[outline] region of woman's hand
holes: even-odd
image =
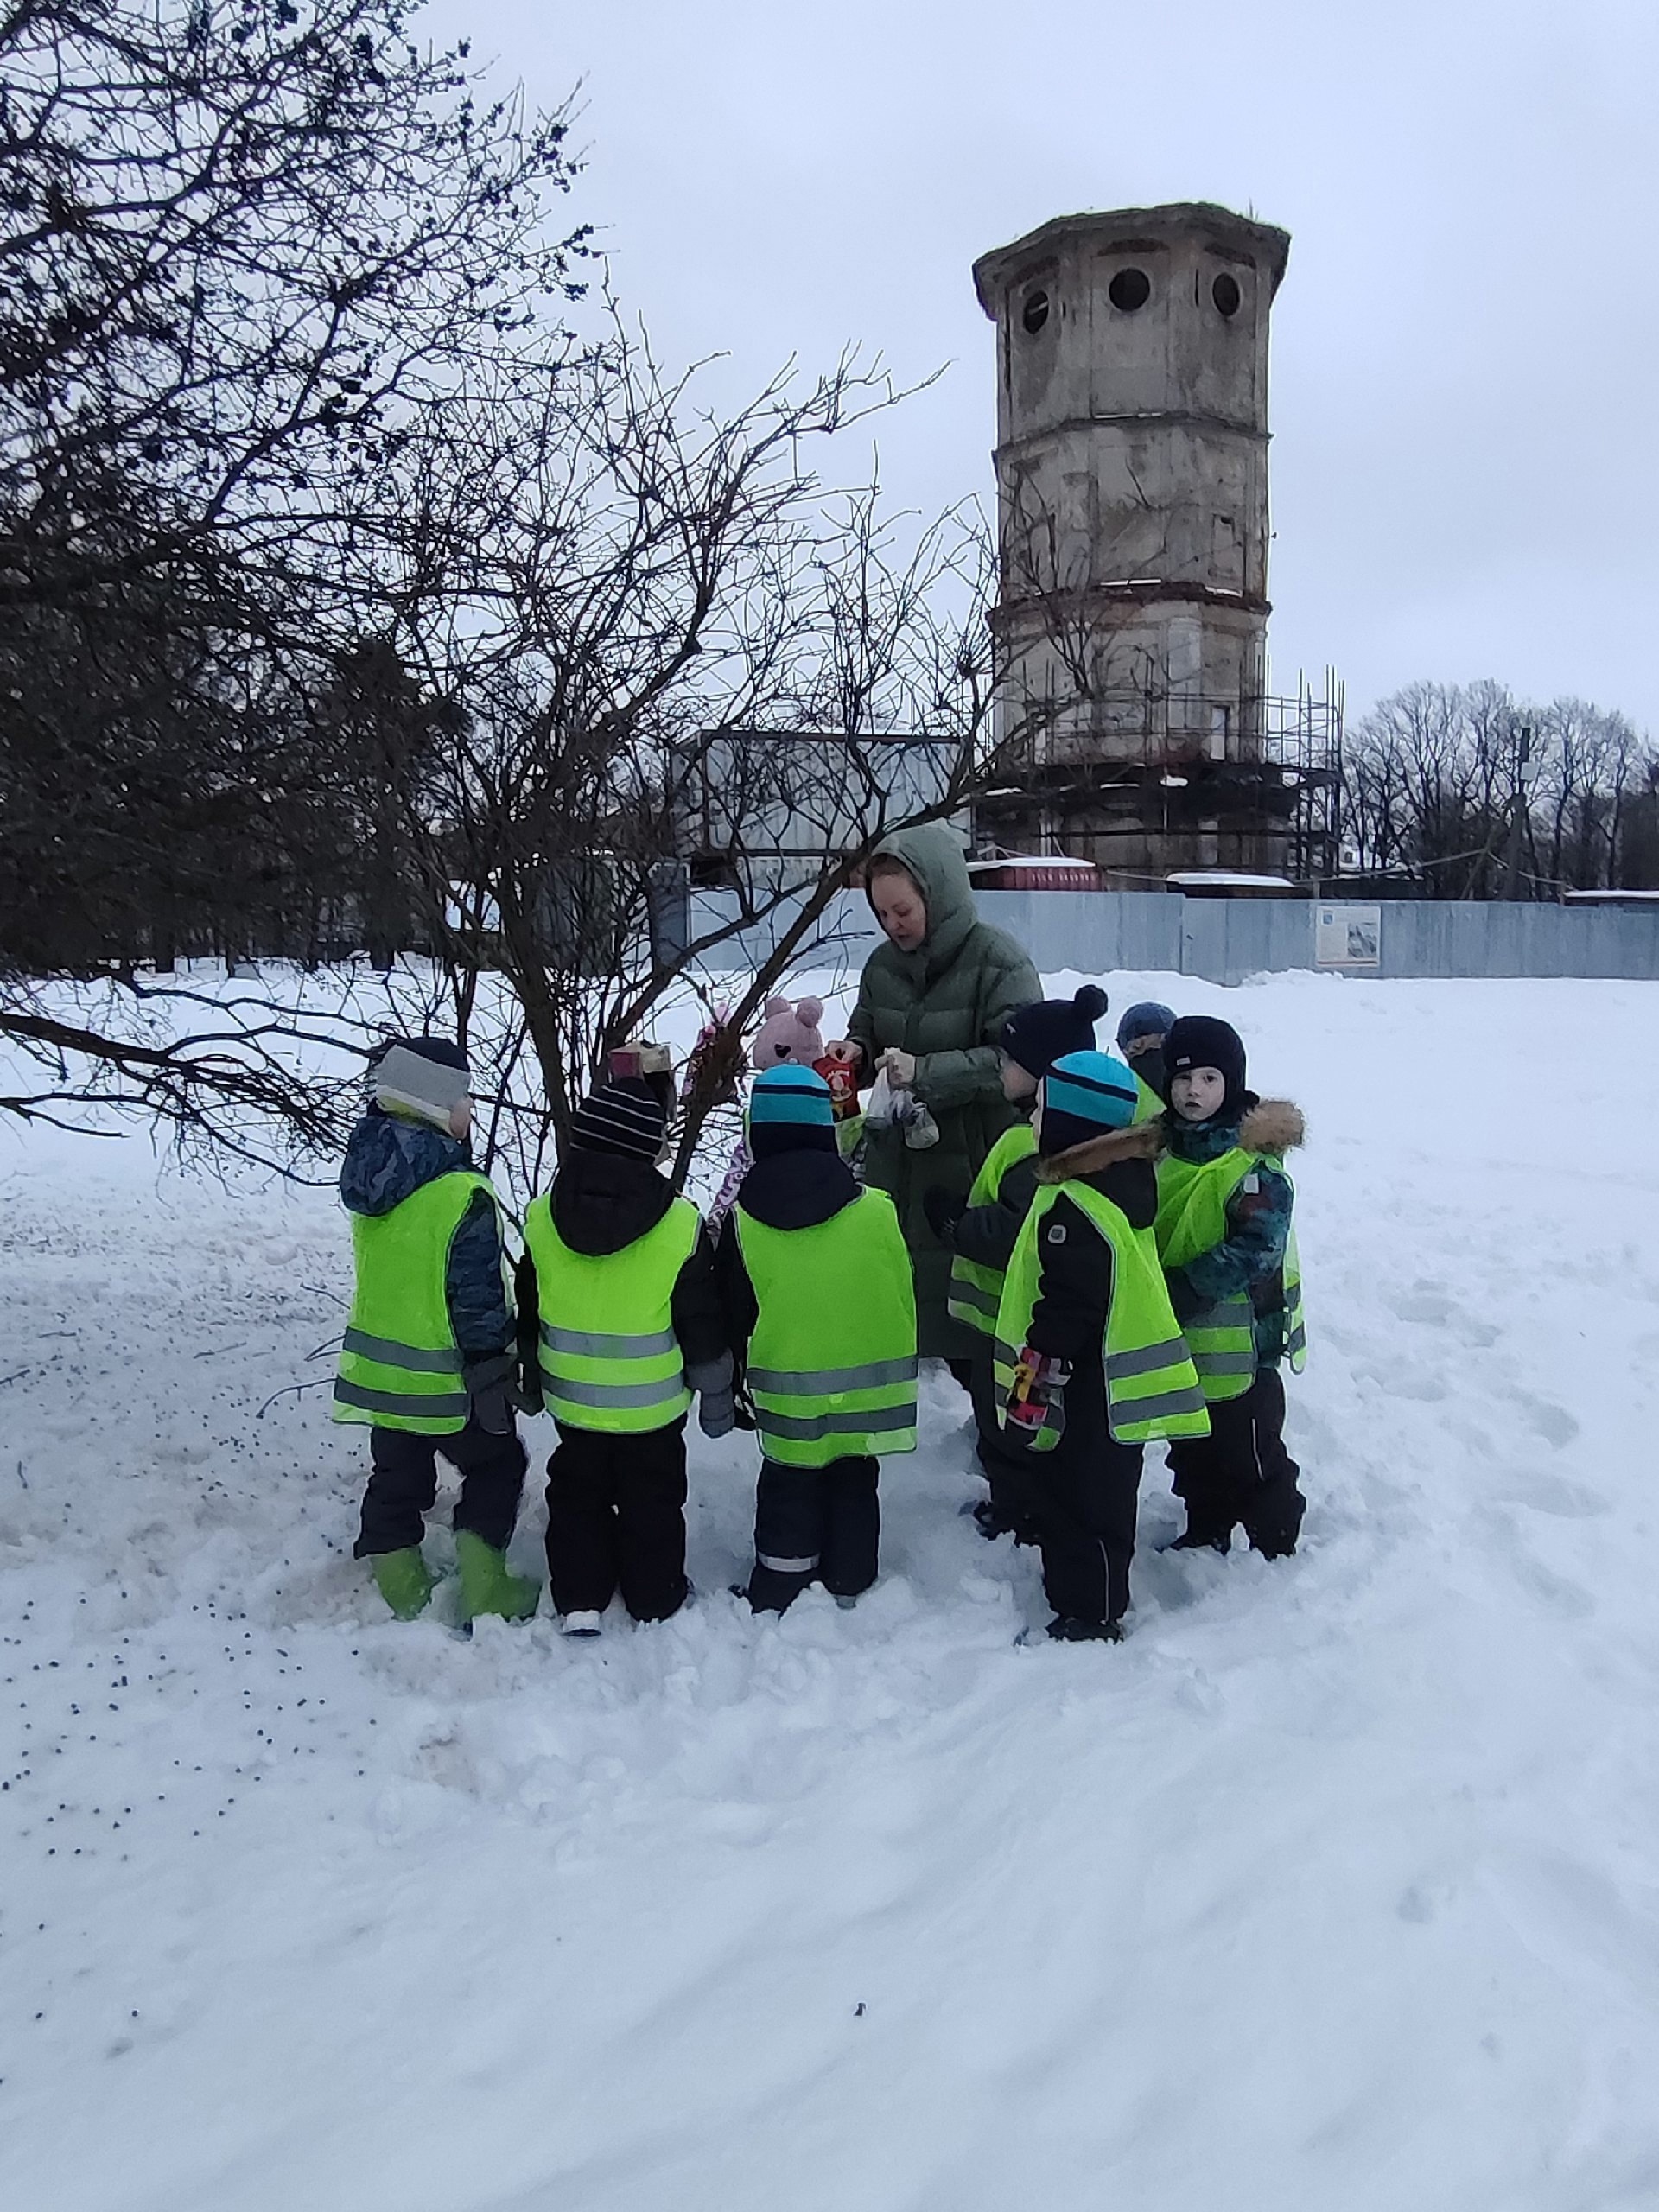
[[[916,1057],[897,1047],[890,1048],[881,1055],[879,1066],[887,1075],[890,1084],[900,1088],[907,1088],[913,1084],[917,1071]]]
[[[855,1041],[843,1038],[829,1042],[824,1049],[826,1058],[849,1064],[855,1071],[855,1079],[862,1088],[867,1081],[863,1068],[864,1053],[861,1046]]]

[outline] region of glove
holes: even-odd
[[[938,1240],[948,1247],[953,1245],[957,1226],[966,1208],[965,1198],[944,1186],[934,1185],[926,1188],[922,1194],[923,1209],[930,1227]]]
[[[463,1361],[462,1377],[470,1402],[472,1417],[487,1433],[497,1435],[512,1434],[516,1426],[512,1402],[515,1360],[508,1352]]]
[[[731,1433],[738,1425],[734,1392],[728,1384],[721,1390],[700,1393],[698,1408],[699,1426],[703,1435],[710,1439],[719,1439]]]
[[[1071,1372],[1070,1363],[1027,1346],[1021,1351],[1004,1408],[1004,1425],[1010,1440],[1029,1449],[1052,1449],[1063,1432],[1065,1424],[1063,1395]]]

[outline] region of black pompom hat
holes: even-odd
[[[1005,1021],[999,1040],[1000,1049],[1035,1078],[1042,1079],[1058,1059],[1074,1052],[1095,1050],[1095,1024],[1108,1008],[1107,993],[1098,986],[1090,982],[1081,987],[1070,1000],[1037,1001],[1016,1009]]]

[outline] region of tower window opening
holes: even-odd
[[[1242,303],[1242,291],[1236,280],[1230,272],[1223,271],[1215,277],[1211,292],[1216,307],[1224,318],[1230,319],[1237,312]]]
[[[1138,268],[1130,267],[1120,270],[1113,276],[1108,288],[1109,296],[1112,305],[1122,312],[1134,313],[1145,305],[1151,295],[1151,282],[1145,271]]]
[[[1021,324],[1027,334],[1033,336],[1041,331],[1048,319],[1050,309],[1049,296],[1044,288],[1034,288],[1026,295],[1021,309]]]

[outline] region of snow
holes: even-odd
[[[1207,869],[1172,873],[1165,878],[1166,885],[1184,889],[1226,888],[1262,888],[1288,892],[1296,888],[1290,880],[1280,875],[1255,874],[1220,869]]]
[[[1014,1647],[1043,1611],[1033,1560],[973,1534],[966,1406],[946,1378],[928,1378],[923,1451],[886,1469],[884,1577],[854,1612],[811,1593],[782,1622],[752,1620],[725,1588],[747,1563],[753,1444],[694,1445],[690,1560],[700,1599],[676,1622],[572,1647],[552,1625],[391,1624],[348,1556],[365,1452],[296,1382],[326,1374],[347,1275],[342,1223],[325,1192],[178,1179],[138,1142],[0,1135],[5,1262],[0,1275],[0,2202],[62,2212],[997,2212],[1028,2203],[1167,2212],[1586,2212],[1659,2203],[1659,1618],[1652,1440],[1659,1419],[1659,1185],[1641,1113],[1659,1074],[1654,986],[1607,982],[1389,982],[1296,974],[1230,991],[1165,975],[1108,978],[1116,1005],[1150,996],[1239,1022],[1259,1087],[1300,1101],[1312,1134],[1297,1174],[1312,1350],[1290,1415],[1312,1507],[1294,1561],[1156,1554],[1178,1514],[1149,1453],[1132,1635],[1122,1647]],[[513,1556],[537,1565],[542,1514],[532,1486]]]

